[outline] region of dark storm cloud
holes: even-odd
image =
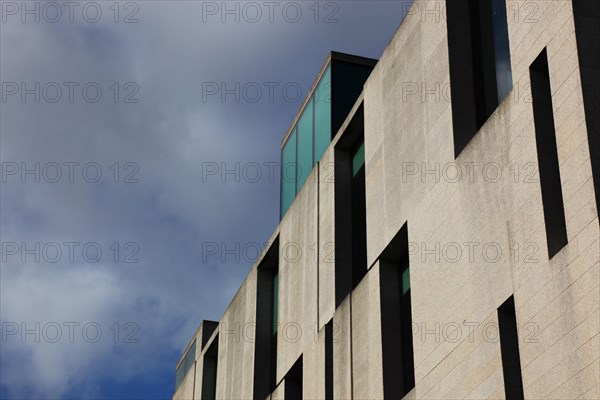
[[[295,24],[277,16],[272,23],[266,20],[221,23],[220,14],[206,14],[207,2],[122,2],[117,24],[109,2],[99,2],[103,17],[94,24],[75,14],[75,22],[21,22],[21,15],[3,12],[1,36],[1,78],[4,88],[33,88],[40,81],[41,101],[36,103],[34,94],[8,96],[1,104],[1,154],[3,165],[20,169],[2,182],[2,242],[34,247],[39,244],[40,263],[30,254],[4,252],[1,269],[1,315],[4,333],[16,327],[34,329],[38,322],[44,335],[52,335],[58,323],[64,336],[54,344],[46,337],[4,335],[2,346],[2,395],[50,398],[72,395],[94,398],[102,395],[107,382],[135,383],[144,374],[173,374],[176,358],[202,319],[218,319],[252,265],[251,258],[208,256],[202,251],[205,243],[225,243],[229,248],[267,241],[278,222],[279,198],[278,175],[269,180],[267,168],[258,182],[203,174],[203,165],[233,168],[238,164],[279,162],[279,143],[302,99],[290,101],[277,89],[271,102],[266,92],[258,102],[206,94],[206,87],[275,83],[280,87],[292,82],[307,92],[330,49],[378,58],[401,20],[406,7],[399,2],[336,2],[338,23],[323,23],[323,13],[316,24],[307,3],[299,3],[306,14]],[[85,324],[103,329],[101,338],[94,344],[80,331]],[[85,245],[103,251],[100,260],[81,252]],[[21,177],[22,166],[33,169],[39,162],[40,183],[32,173]],[[63,253],[57,263],[48,262],[54,255],[40,252],[55,250],[55,242]],[[72,261],[64,243],[78,242]],[[56,164],[62,168],[62,178],[52,184]],[[70,322],[78,323],[73,341],[68,338]],[[98,102],[89,101],[98,86],[103,92]],[[58,102],[46,101],[57,96],[53,84],[63,89]],[[138,23],[122,23],[133,11]],[[124,336],[133,332],[137,342],[124,342]],[[173,388],[167,387],[156,397],[168,395]],[[124,263],[127,256],[139,262]],[[95,183],[98,167],[102,175]],[[72,102],[68,89],[74,87]]]

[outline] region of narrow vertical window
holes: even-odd
[[[269,377],[270,389],[271,393],[276,387],[277,383],[277,378],[276,374],[277,368],[277,344],[278,322],[278,305],[279,283],[279,274],[278,263],[277,263],[273,272],[272,291],[273,291],[272,306],[273,311],[272,318],[272,329],[269,354],[270,358],[270,364]]]
[[[336,145],[334,152],[335,174],[334,180],[335,192],[335,292],[336,306],[340,304],[346,296],[360,281],[366,273],[367,269],[366,242],[366,206],[365,183],[364,130],[364,121],[363,106],[361,105],[342,137]]]
[[[600,40],[600,2],[596,0],[572,0],[579,66],[588,139],[597,210],[600,214],[600,114],[597,110],[600,110]]]
[[[310,99],[298,121],[297,126],[297,170],[296,193],[299,193],[312,170],[313,164],[313,154],[314,150],[313,139],[313,99]]]
[[[454,0],[446,2],[449,58],[455,155],[458,156],[512,88],[512,78],[506,9],[505,0]]]
[[[405,394],[414,388],[415,384],[414,367],[414,359],[412,333],[412,311],[411,302],[410,279],[409,260],[406,254],[399,265],[402,272],[401,316],[402,360],[402,370],[403,388]]]
[[[286,400],[302,400],[303,396],[303,361],[302,354],[285,376],[284,390],[285,394],[284,396]]]
[[[204,400],[214,400],[216,397],[217,369],[218,361],[218,347],[219,337],[217,335],[205,353],[203,360],[202,376],[201,399]]]
[[[331,141],[332,137],[332,132],[331,109],[332,105],[331,100],[331,66],[329,66],[323,75],[319,83],[314,99],[314,149],[315,163],[320,160]]]
[[[256,320],[254,372],[253,398],[265,399],[276,388],[276,366],[278,291],[278,269],[279,239],[277,238],[257,268]]]
[[[296,195],[297,167],[297,152],[296,129],[294,129],[291,133],[282,150],[282,158],[280,182],[281,201],[280,202],[280,218],[284,218],[283,217],[291,205]]]
[[[567,235],[557,149],[553,111],[547,53],[545,48],[530,67],[531,89],[539,172],[549,258],[551,258],[561,250],[567,243]]]
[[[196,348],[196,340],[194,340],[186,352],[185,355],[176,370],[176,378],[175,389],[176,391],[185,378],[190,369],[195,366]]]
[[[515,308],[513,295],[511,296],[499,307],[498,312],[499,330],[505,393],[506,399],[517,400],[524,399],[524,395],[521,370],[518,340],[517,325]]]
[[[495,67],[498,102],[499,105],[508,94],[513,86],[510,52],[507,20],[507,10],[505,0],[492,0],[492,18],[494,49],[494,61]]]
[[[365,168],[364,145],[364,139],[354,145],[352,152],[352,167],[351,194],[352,246],[353,287],[356,287],[366,273],[367,267],[366,240],[366,205],[365,182]]]
[[[333,400],[333,392],[334,394],[333,385],[333,318],[325,326],[325,400]]]
[[[380,273],[381,321],[384,398],[401,398],[413,389],[415,385],[413,344],[412,337],[412,321],[409,262],[408,255],[408,245],[407,227],[406,223],[379,257]]]

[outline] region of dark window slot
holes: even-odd
[[[407,225],[405,224],[381,255],[379,259],[380,263],[381,322],[383,371],[384,398],[401,398],[413,389],[415,385],[411,303],[408,249]]]
[[[366,273],[367,269],[366,240],[366,207],[365,184],[364,147],[364,123],[363,106],[361,105],[342,137],[336,145],[334,154],[335,164],[335,177],[334,181],[335,189],[335,293],[336,305],[337,307],[355,286],[359,283]]]
[[[277,339],[277,311],[278,307],[277,300],[279,239],[277,238],[265,256],[257,270],[256,324],[253,398],[265,399],[276,388],[276,361]]]
[[[568,243],[560,175],[555,131],[548,64],[546,49],[544,49],[530,67],[531,88],[539,172],[546,231],[549,258],[551,258]]]
[[[498,106],[512,88],[512,81],[506,7],[505,0],[453,0],[446,2],[450,77],[455,155],[457,157]]]
[[[332,95],[335,100],[332,104],[332,128],[331,135],[333,139],[344,122],[359,96],[363,90],[364,84],[367,80],[377,60],[365,59],[365,64],[360,64],[349,62],[339,61],[332,63]]]
[[[498,314],[501,354],[506,399],[517,400],[524,399],[524,395],[521,370],[518,340],[517,325],[515,308],[513,295],[498,308]]]
[[[333,400],[333,333],[333,320],[330,320],[325,326],[325,400]]]
[[[303,365],[302,354],[292,367],[285,376],[284,390],[285,394],[284,396],[286,400],[302,400],[303,396]]]
[[[219,336],[217,335],[205,353],[203,358],[202,379],[202,383],[201,400],[214,400],[216,397],[217,369],[218,363],[218,346]]]
[[[600,110],[600,40],[600,2],[596,0],[573,0],[573,10],[580,71],[584,107],[594,186],[597,211],[600,213],[600,114],[597,110]]]
[[[202,349],[203,350],[211,336],[217,328],[219,324],[218,322],[214,321],[203,320],[202,325],[201,350]]]

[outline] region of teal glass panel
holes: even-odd
[[[296,130],[294,129],[290,135],[282,150],[281,177],[280,192],[281,190],[281,217],[282,219],[295,198],[296,192]]]
[[[190,347],[185,357],[185,375],[191,369],[195,361],[196,347],[196,342],[194,341],[192,345]]]
[[[297,156],[297,178],[296,193],[298,193],[307,179],[313,167],[313,100],[310,99],[298,121],[297,126],[298,143]]]
[[[331,126],[331,67],[328,67],[326,71],[323,75],[314,95],[314,126],[315,130],[314,141],[314,150],[315,162],[321,161],[320,160],[331,141],[332,137]]]
[[[364,164],[365,162],[364,148],[364,144],[363,142],[353,155],[352,164],[353,172],[353,176],[357,176],[356,175]]]
[[[196,341],[194,341],[184,356],[182,361],[176,371],[176,376],[175,391],[177,389],[184,379],[187,373],[191,368],[195,362],[196,348]]]
[[[176,372],[176,376],[175,391],[179,387],[183,380],[185,371],[184,370],[184,365],[182,362],[178,368],[177,368]]]
[[[407,293],[410,288],[410,279],[409,268],[407,268],[402,274],[402,283],[403,295]]]
[[[273,283],[273,334],[276,334],[277,330],[278,318],[278,272],[276,272],[274,276]]]

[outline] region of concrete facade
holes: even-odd
[[[380,256],[404,225],[408,231],[415,385],[405,399],[506,398],[499,331],[498,308],[513,295],[524,398],[600,399],[600,229],[578,59],[572,0],[507,1],[513,89],[456,158],[454,149],[445,1],[416,0],[376,65],[353,109],[271,238],[271,243],[279,239],[279,282],[275,389],[268,398],[286,398],[286,374],[301,356],[303,398],[328,398],[327,380],[331,379],[333,398],[379,399],[384,397],[384,378],[380,277]],[[367,255],[367,273],[341,303],[336,306],[334,161],[336,146],[358,112],[364,112]],[[172,398],[177,399],[201,399],[203,356],[213,341],[218,340],[216,399],[252,399],[254,376],[257,272],[268,249],[264,250],[204,346],[196,345],[196,362]],[[549,260],[531,96],[529,67],[545,47],[547,51],[559,166],[568,243]],[[326,324],[333,323],[331,376],[326,371]],[[201,342],[202,326],[192,339]]]

